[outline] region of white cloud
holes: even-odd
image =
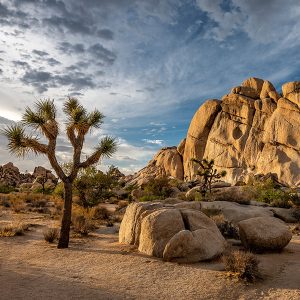
[[[154,139],[155,140],[147,139],[143,139],[144,142],[149,144],[162,145],[164,142],[164,140]]]

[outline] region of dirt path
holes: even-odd
[[[0,299],[290,299],[300,299],[300,239],[296,236],[283,253],[258,255],[266,280],[252,285],[246,285],[224,277],[223,267],[220,262],[201,263],[188,265],[162,262],[161,260],[148,257],[140,254],[126,246],[118,245],[116,228],[103,228],[99,230],[90,237],[85,239],[73,239],[69,249],[59,250],[43,241],[42,234],[43,226],[34,226],[25,236],[9,238],[0,238]],[[46,221],[35,221],[44,225]]]

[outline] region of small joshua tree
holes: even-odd
[[[99,128],[103,122],[104,115],[98,110],[88,113],[86,109],[74,98],[70,98],[64,103],[63,110],[66,116],[66,134],[73,148],[73,157],[72,166],[69,174],[64,172],[57,160],[56,153],[56,145],[59,132],[59,125],[56,119],[56,108],[53,101],[49,100],[43,100],[36,102],[33,109],[27,107],[23,115],[21,123],[6,127],[3,132],[8,139],[8,148],[12,154],[23,157],[29,152],[46,155],[50,163],[57,175],[62,181],[64,185],[64,206],[58,248],[67,248],[69,243],[69,235],[71,222],[72,204],[72,187],[79,171],[97,163],[103,157],[111,157],[116,150],[117,144],[114,138],[110,137],[106,137],[102,138],[92,154],[83,161],[81,159],[82,150],[86,134],[94,128]],[[36,135],[36,133],[41,133],[43,137],[47,140],[47,143],[42,143]],[[32,129],[35,135],[31,135],[25,132],[26,128]]]
[[[209,190],[210,194],[211,193],[211,189],[212,183],[226,175],[226,171],[224,171],[218,172],[217,169],[214,169],[214,160],[203,159],[201,160],[193,159],[191,160],[199,165],[199,170],[198,168],[197,174],[200,178],[202,183],[201,190],[201,194],[204,198]]]
[[[42,171],[44,172],[36,178],[36,182],[42,185],[42,193],[45,194],[46,188],[45,190],[45,185],[47,181],[47,176],[46,171]]]

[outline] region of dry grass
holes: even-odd
[[[95,224],[93,221],[93,209],[92,209],[88,211],[79,206],[75,205],[74,205],[72,213],[72,228],[75,235],[86,236],[90,233],[89,232],[95,229]]]
[[[47,243],[52,243],[57,240],[59,236],[59,232],[58,228],[48,228],[46,229],[45,229],[43,233],[45,241],[49,242]]]
[[[16,223],[11,223],[9,224],[0,226],[0,237],[7,237],[20,236],[25,234],[23,233],[29,229],[29,225],[28,224]]]
[[[253,282],[261,277],[258,266],[260,261],[250,252],[236,250],[234,251],[230,251],[225,255],[223,257],[223,262],[225,266],[225,270],[229,272],[228,275],[237,277],[245,280],[249,282]]]
[[[0,204],[4,207],[11,208],[15,213],[19,213],[29,211],[37,212],[42,213],[51,213],[48,207],[50,203],[57,211],[57,215],[61,210],[63,201],[58,197],[50,195],[46,195],[37,193],[31,193],[19,192],[21,193],[0,194]]]

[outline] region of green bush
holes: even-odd
[[[15,188],[11,186],[0,184],[0,193],[7,194],[11,192],[15,191]]]
[[[295,194],[292,192],[288,192],[284,191],[279,188],[276,187],[274,182],[270,179],[269,179],[264,182],[260,182],[256,181],[252,183],[252,190],[255,200],[266,203],[274,207],[289,208],[293,206],[293,202],[295,201]]]
[[[220,215],[211,216],[211,218],[216,224],[222,235],[226,238],[240,239],[239,235],[239,231],[237,226],[236,226],[232,223],[226,220],[225,219],[223,215],[224,214],[218,214]]]
[[[143,185],[142,188],[144,192],[144,196],[140,198],[140,201],[151,201],[159,199],[164,199],[170,197],[173,191],[169,181],[167,177],[160,177],[158,178],[153,178]]]
[[[140,202],[145,202],[158,200],[160,199],[156,196],[150,195],[145,195],[140,198],[139,199]]]
[[[60,184],[57,184],[53,192],[54,195],[61,198],[62,200],[64,197],[64,186],[62,182],[58,183]]]

